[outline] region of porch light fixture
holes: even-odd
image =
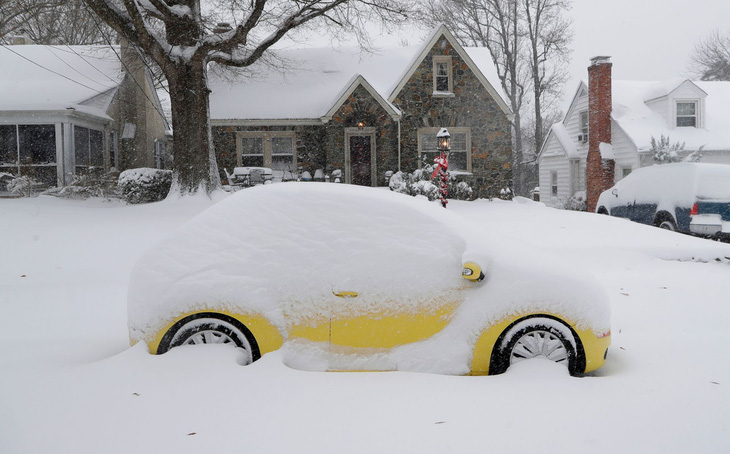
[[[432,174],[432,178],[436,183],[439,189],[441,205],[445,208],[448,203],[446,199],[448,195],[448,159],[450,148],[450,134],[446,128],[441,128],[436,136],[439,156],[434,159],[434,163],[436,164],[436,168]]]
[[[364,122],[361,121],[357,123],[357,127],[359,130],[363,130],[365,125]]]
[[[450,134],[446,128],[441,128],[437,134],[438,150],[444,152],[448,152],[450,149]]]

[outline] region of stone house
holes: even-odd
[[[296,175],[304,171],[321,176],[340,171],[344,183],[372,186],[387,186],[387,171],[412,171],[432,162],[436,154],[436,131],[446,126],[452,135],[450,170],[471,184],[479,196],[490,196],[511,185],[511,113],[498,88],[496,74],[487,50],[483,48],[463,48],[445,26],[438,26],[422,45],[384,50],[370,54],[351,48],[328,48],[275,51],[267,61],[247,70],[213,69],[209,77],[211,120],[214,141],[221,178],[236,166],[263,166],[285,175]]]
[[[588,211],[593,211],[595,202],[602,191],[610,187],[635,169],[655,164],[650,139],[659,140],[661,136],[669,137],[671,143],[684,143],[684,156],[701,149],[701,162],[730,164],[730,82],[715,82],[695,81],[679,78],[662,81],[625,81],[612,79],[612,64],[609,57],[595,57],[590,66],[588,83],[580,82],[562,122],[554,124],[545,140],[538,156],[541,200],[550,206],[562,207],[572,195],[586,193]]]
[[[171,129],[165,117],[148,69],[133,48],[126,46],[55,46],[22,44],[0,47],[0,157],[0,172],[28,176],[48,186],[64,186],[91,169],[118,170],[140,167],[164,168],[168,153],[166,149],[171,136]]]

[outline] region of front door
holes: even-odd
[[[371,167],[372,163],[371,151],[372,143],[372,136],[352,136],[349,138],[350,148],[351,183],[357,185],[372,186],[372,171]]]

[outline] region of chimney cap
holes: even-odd
[[[610,56],[595,56],[590,59],[592,65],[610,63]]]

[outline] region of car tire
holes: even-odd
[[[655,226],[663,229],[668,230],[675,232],[677,231],[677,227],[676,223],[670,214],[666,212],[661,212],[656,215]]]
[[[162,338],[157,350],[157,354],[163,354],[172,348],[184,345],[209,344],[232,344],[245,351],[243,365],[249,364],[260,358],[260,351],[254,337],[248,328],[236,319],[225,314],[213,313],[198,313],[184,318],[173,325]]]
[[[609,213],[606,207],[602,206],[598,208],[597,212],[598,214],[609,215]]]
[[[576,333],[562,321],[552,316],[541,315],[521,319],[509,326],[498,339],[490,362],[490,374],[499,374],[504,372],[514,363],[537,357],[544,357],[557,363],[567,365],[570,375],[580,375],[585,369],[585,356],[582,345]]]

